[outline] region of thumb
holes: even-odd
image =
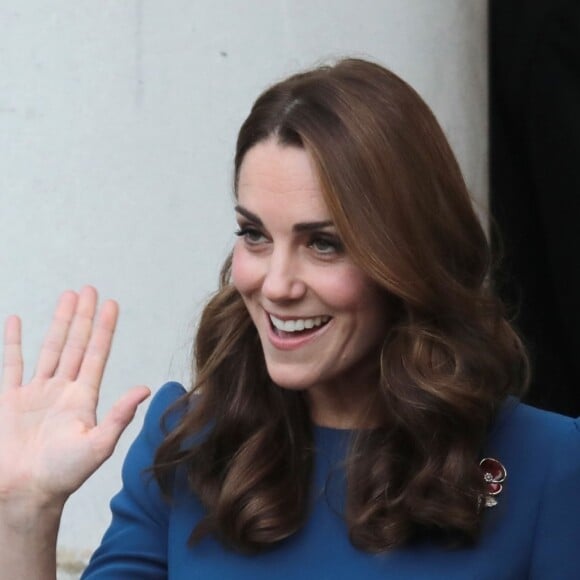
[[[115,404],[102,420],[96,429],[99,431],[100,446],[103,451],[104,457],[103,459],[111,455],[122,433],[134,417],[139,404],[149,397],[151,393],[150,389],[144,386],[139,386],[133,388],[122,396]]]

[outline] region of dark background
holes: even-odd
[[[492,230],[496,228],[502,241],[493,243],[496,255],[503,255],[496,277],[497,289],[514,311],[516,323],[532,353],[533,379],[526,401],[538,406],[570,415],[580,415],[580,0],[490,0],[490,94],[491,159],[490,199],[492,216]]]

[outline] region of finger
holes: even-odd
[[[140,386],[132,389],[121,398],[117,402],[93,431],[95,439],[95,447],[99,449],[102,460],[110,456],[114,449],[122,433],[134,417],[138,406],[141,403],[150,396],[151,392],[147,387]]]
[[[4,348],[3,361],[2,384],[2,389],[13,387],[20,386],[22,382],[23,370],[23,362],[21,344],[21,320],[16,316],[11,316],[5,321],[4,336]]]
[[[42,345],[36,370],[35,376],[41,378],[48,378],[53,376],[56,370],[78,302],[78,296],[76,292],[70,291],[66,291],[61,295],[54,313],[52,322],[46,335]]]
[[[81,384],[85,384],[96,390],[99,388],[102,379],[109,354],[115,330],[118,317],[118,306],[116,302],[112,300],[107,300],[102,306],[97,319],[78,374],[78,380]]]
[[[96,308],[97,300],[97,292],[93,287],[87,286],[81,290],[74,316],[67,335],[66,340],[56,371],[55,375],[71,380],[76,379],[83,359],[85,355],[85,351],[91,335]]]

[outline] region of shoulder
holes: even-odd
[[[509,486],[513,494],[517,494],[521,500],[525,500],[528,509],[535,507],[542,512],[549,505],[558,506],[558,510],[565,510],[567,503],[569,509],[574,512],[576,517],[575,528],[578,533],[580,524],[580,496],[576,493],[580,486],[580,420],[555,413],[538,409],[522,403],[516,399],[511,398],[506,401],[497,417],[488,439],[485,454],[499,460],[507,469]]]
[[[527,516],[533,536],[530,548],[530,564],[528,577],[532,579],[555,578],[567,579],[577,578],[580,567],[580,551],[577,546],[580,532],[580,420],[540,410],[510,399],[505,404],[490,435],[490,453],[505,464],[508,476],[505,486],[506,519],[520,523]],[[522,527],[512,537],[522,538]]]
[[[152,466],[156,451],[167,435],[177,424],[184,412],[186,401],[186,389],[178,382],[168,382],[158,389],[152,398],[146,413],[141,429],[131,446],[123,464],[122,472],[123,478],[134,483]],[[179,404],[183,400],[183,405]]]
[[[501,441],[517,446],[524,444],[530,449],[531,445],[542,448],[549,447],[566,439],[577,439],[580,443],[580,418],[573,418],[536,408],[523,403],[514,397],[508,397],[497,416],[490,432],[491,442],[497,443]]]
[[[556,493],[571,485],[580,487],[580,420],[538,409],[522,403],[514,398],[509,398],[502,407],[490,432],[485,451],[485,455],[498,459],[507,469],[512,486],[516,487],[520,496],[525,496],[529,501],[534,496],[538,499],[551,491]]]
[[[147,411],[145,419],[142,433],[156,439],[162,438],[166,433],[174,427],[183,413],[185,407],[177,404],[187,392],[183,386],[177,382],[168,382],[158,389],[152,398]]]
[[[530,566],[528,578],[577,578],[577,571],[580,567],[580,551],[576,545],[580,533],[580,420],[537,409],[522,403],[514,398],[509,398],[504,404],[492,426],[484,454],[500,461],[506,469],[507,477],[493,513],[488,513],[488,521],[496,523],[498,527],[490,527],[512,551],[528,549]]]
[[[167,578],[168,535],[170,507],[163,496],[157,482],[151,473],[155,453],[165,436],[176,424],[181,414],[180,405],[174,405],[187,393],[181,384],[170,382],[162,386],[155,394],[150,402],[142,428],[129,450],[123,465],[122,475],[123,485],[121,490],[111,501],[112,521],[82,578]]]
[[[162,385],[154,395],[149,406],[148,415],[160,415],[178,400],[182,396],[186,394],[186,390],[179,382],[171,381]]]

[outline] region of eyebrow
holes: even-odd
[[[302,222],[295,224],[292,229],[296,232],[305,232],[317,230],[332,226],[335,224],[330,220],[322,220],[324,221]],[[263,222],[256,214],[237,204],[235,211],[257,225],[263,228]]]

